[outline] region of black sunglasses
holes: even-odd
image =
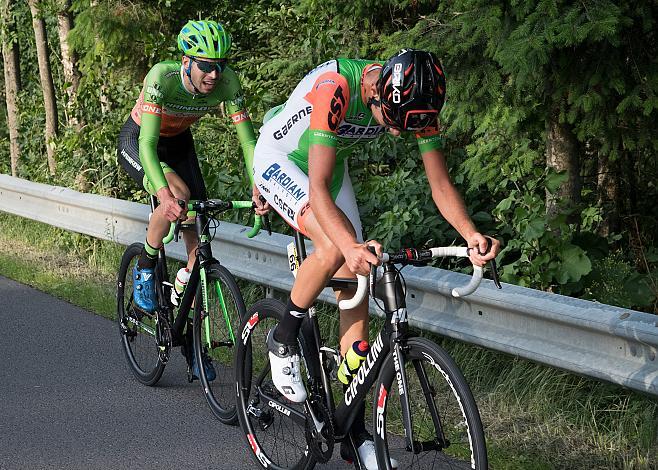
[[[204,73],[211,73],[216,69],[219,73],[223,72],[227,64],[227,59],[221,59],[217,62],[211,61],[207,61],[199,60],[193,57],[190,57],[190,60],[197,64],[197,67]]]

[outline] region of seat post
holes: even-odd
[[[297,256],[298,254],[300,264],[307,256],[305,245],[304,236],[299,231],[295,231],[295,242],[297,250]]]

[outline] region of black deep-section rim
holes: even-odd
[[[375,426],[375,442],[379,468],[391,470],[389,457],[397,458],[400,469],[465,469],[472,468],[483,470],[488,468],[485,439],[478,409],[467,383],[455,362],[444,350],[434,343],[424,338],[410,338],[407,343],[409,348],[405,355],[407,362],[406,368],[409,387],[408,394],[411,404],[414,430],[423,425],[428,429],[434,430],[433,423],[416,372],[419,363],[423,364],[430,381],[433,385],[443,426],[454,431],[445,431],[452,440],[451,446],[444,451],[433,451],[421,452],[416,455],[404,450],[404,437],[399,435],[393,436],[388,433],[389,413],[399,414],[399,395],[392,355],[389,355],[381,370],[374,394],[373,415]],[[428,435],[436,433],[432,431],[424,436],[416,434],[416,440],[430,441]],[[402,434],[402,424],[398,425],[396,416],[395,427]],[[468,425],[450,426],[451,423],[463,423]],[[456,395],[463,404],[460,408]],[[389,441],[393,450],[389,453]],[[385,429],[383,438],[380,430]],[[469,445],[469,434],[472,446]]]
[[[256,410],[263,412],[264,417],[262,421],[247,411],[247,405],[252,404],[255,397],[261,396],[253,390],[252,378],[258,374],[252,374],[252,337],[255,344],[261,345],[257,353],[253,355],[255,361],[260,364],[258,373],[266,370],[263,388],[266,393],[279,399],[281,403],[303,411],[303,406],[292,404],[279,395],[271,381],[265,343],[266,335],[270,328],[279,322],[285,311],[285,304],[273,299],[266,299],[255,303],[248,311],[240,330],[240,340],[236,349],[237,404],[239,421],[244,439],[250,449],[255,462],[262,468],[305,470],[315,467],[315,462],[306,445],[304,427],[295,425],[292,420],[263,402],[257,403]],[[263,425],[273,419],[267,429],[273,437],[263,435]],[[287,453],[293,448],[298,449],[294,457],[287,457]],[[265,436],[270,442],[265,442]],[[268,461],[266,466],[262,461]]]

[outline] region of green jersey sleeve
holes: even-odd
[[[228,98],[225,102],[226,111],[234,125],[242,148],[243,156],[248,176],[251,186],[253,186],[253,159],[256,140],[252,122],[246,108],[245,100],[239,79],[236,73],[230,68],[226,68],[223,73],[222,81],[222,85],[226,86],[226,90]]]
[[[144,85],[140,99],[142,112],[141,116],[140,131],[138,142],[140,159],[146,176],[151,183],[155,192],[168,185],[157,154],[157,148],[160,132],[164,95],[161,83],[163,72],[161,65],[157,63],[149,72],[144,81]]]

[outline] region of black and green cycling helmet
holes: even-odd
[[[178,36],[178,47],[186,56],[214,59],[223,59],[227,58],[231,47],[231,37],[222,25],[214,21],[206,20],[201,20],[197,21],[188,21],[181,30]]]

